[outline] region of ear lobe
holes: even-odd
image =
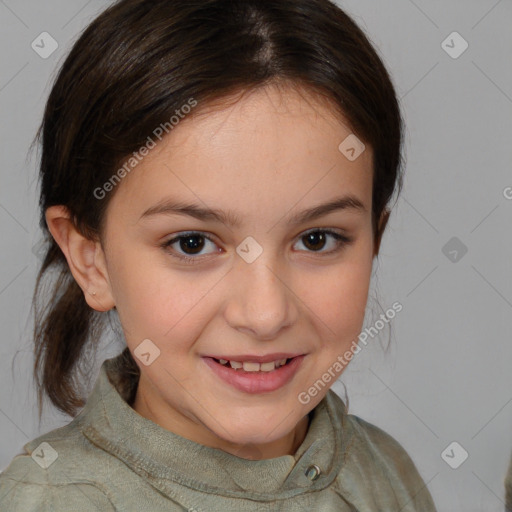
[[[390,217],[390,211],[386,209],[382,213],[378,224],[378,228],[377,232],[375,236],[375,240],[374,257],[378,256],[383,235],[385,229]]]
[[[54,239],[64,254],[73,277],[84,293],[85,299],[90,307],[98,311],[108,311],[115,306],[111,290],[102,248],[100,242],[88,239],[79,232],[71,219],[70,211],[64,206],[59,205],[48,208],[45,214],[47,226]]]

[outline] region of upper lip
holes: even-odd
[[[232,361],[243,362],[253,362],[264,363],[274,361],[278,361],[284,359],[289,359],[303,355],[304,354],[282,353],[273,353],[260,356],[247,354],[245,355],[233,355],[211,356],[203,356],[206,357],[210,357],[216,359],[220,359]]]

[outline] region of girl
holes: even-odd
[[[38,381],[40,415],[43,393],[73,421],[28,443],[0,478],[1,511],[272,511],[435,511],[431,496],[411,459],[395,439],[354,415],[330,388],[355,353],[366,306],[371,271],[389,215],[387,204],[400,183],[402,123],[395,91],[383,64],[364,34],[345,13],[328,0],[120,0],[105,11],[84,31],[62,66],[48,100],[41,129],[41,226],[48,238],[48,250],[37,280],[35,300],[45,274],[54,268],[60,271],[50,303],[36,318],[35,374]],[[117,313],[127,347],[116,357],[105,361],[87,402],[80,391],[83,358],[89,345],[98,343],[104,318]]]

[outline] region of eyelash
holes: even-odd
[[[322,233],[330,235],[337,241],[337,247],[330,251],[325,252],[313,251],[306,251],[308,252],[322,254],[327,254],[327,255],[336,253],[340,251],[346,246],[350,245],[353,240],[352,238],[341,234],[335,231],[328,229],[320,229],[316,228],[305,233],[298,238],[301,239],[311,234]],[[206,234],[198,231],[194,231],[190,232],[185,232],[162,244],[161,247],[168,253],[170,254],[169,247],[183,239],[192,236],[200,236],[214,243],[214,240]],[[193,257],[177,253],[170,255],[188,264],[196,264],[200,262],[202,256]]]

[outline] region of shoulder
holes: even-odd
[[[354,414],[348,414],[345,404],[338,395],[333,392],[328,394],[328,399],[331,405],[331,409],[336,410],[337,421],[341,423],[344,436],[350,438],[348,450],[354,457],[369,458],[373,460],[385,460],[390,464],[395,465],[397,468],[403,465],[416,469],[412,460],[406,451],[398,441],[392,436],[377,426],[369,422]]]
[[[89,512],[93,510],[108,512],[116,510],[108,498],[95,484],[78,482],[56,485],[37,483],[30,479],[30,475],[26,475],[27,478],[16,478],[8,474],[0,474],[0,509],[4,512],[67,512],[71,509],[75,512]]]
[[[372,458],[376,458],[386,460],[398,468],[404,465],[411,467],[415,465],[411,458],[403,447],[394,437],[377,426],[353,414],[348,414],[347,419],[350,424],[359,444],[364,446],[367,453],[372,455]]]
[[[373,496],[378,495],[385,510],[394,510],[394,505],[404,512],[409,511],[435,512],[435,506],[427,486],[412,459],[400,443],[392,436],[380,428],[356,415],[346,413],[344,402],[338,397],[334,399],[340,412],[341,427],[345,441],[344,458],[344,463],[338,477],[338,485],[343,488],[343,492],[353,496],[354,502],[364,509],[375,510],[371,505],[371,498],[368,494],[368,482],[372,482],[371,488]]]
[[[400,443],[392,436],[378,427],[354,415],[348,415],[347,417],[352,426],[354,434],[354,442],[353,449],[349,451],[349,458],[361,468],[372,475],[373,480],[380,489],[389,489],[401,504],[407,503],[405,510],[435,511],[433,500],[426,484],[412,459]]]
[[[101,451],[92,446],[82,434],[75,420],[64,427],[56,429],[31,441],[24,446],[24,453],[14,457],[9,465],[0,475],[0,511],[5,512],[56,512],[72,510],[76,512],[88,512],[92,510],[111,511],[115,509],[101,483],[94,480],[95,467],[104,463]]]

